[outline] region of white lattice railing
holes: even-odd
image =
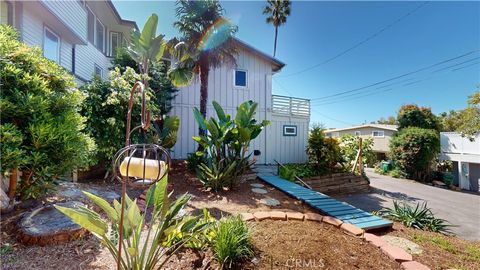
[[[304,99],[292,97],[276,95],[272,95],[272,112],[278,114],[294,116],[306,117],[310,117],[310,102],[308,99]]]

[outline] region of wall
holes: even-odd
[[[270,119],[272,114],[265,109],[271,107],[271,64],[262,59],[245,50],[240,50],[237,59],[237,65],[239,69],[247,70],[247,87],[243,88],[234,87],[233,76],[234,67],[223,66],[219,68],[210,70],[209,79],[207,111],[207,117],[215,115],[211,102],[215,100],[220,103],[227,114],[234,116],[238,105],[245,101],[252,100],[259,103],[256,118],[259,120]],[[198,79],[190,85],[181,89],[173,102],[173,108],[170,114],[179,116],[181,120],[180,130],[178,136],[177,143],[173,150],[173,157],[179,159],[185,159],[189,153],[195,152],[197,145],[192,141],[192,136],[197,135],[198,130],[198,126],[194,119],[192,111],[194,107],[199,107],[200,97],[200,83]],[[265,153],[265,135],[263,132],[257,139],[252,142],[250,149],[257,149]],[[261,163],[265,163],[265,158],[263,154],[258,160]]]
[[[480,164],[470,163],[469,166],[469,174],[470,186],[470,190],[475,191],[480,191],[479,187],[480,175]]]
[[[362,127],[364,128],[360,128],[340,131],[338,132],[340,137],[347,134],[351,134],[354,135],[355,131],[360,131],[361,133],[360,137],[365,138],[363,139],[369,138],[373,138],[374,142],[373,150],[377,152],[380,152],[385,153],[389,151],[389,146],[390,140],[393,135],[395,131],[376,128],[370,127]],[[373,137],[372,135],[373,131],[384,131],[384,137]],[[333,133],[337,133],[333,131],[332,135],[333,136],[337,136]]]
[[[78,36],[86,41],[87,35],[87,14],[80,1],[48,1],[42,0],[43,5],[51,12],[61,20],[65,26],[66,26]]]
[[[31,6],[24,4],[22,24],[23,25],[22,32],[22,39],[27,45],[32,46],[36,46],[42,49],[43,47],[43,36],[44,26],[48,27],[57,34],[58,34],[55,30],[54,26],[45,24],[45,23],[40,16],[36,14],[35,10],[33,10]],[[72,44],[68,42],[59,34],[60,40],[60,65],[64,67],[69,71],[71,71],[72,65]]]
[[[306,151],[309,128],[309,118],[283,116],[274,114],[271,119],[272,123],[271,125],[267,127],[266,131],[268,139],[266,142],[267,154],[266,159],[266,163],[271,164],[275,164],[275,160],[283,164],[292,163],[302,163],[307,161]],[[297,136],[283,136],[283,125],[293,125],[297,126]]]
[[[111,65],[111,58],[106,57],[105,55],[92,44],[88,41],[86,45],[76,45],[75,50],[76,57],[75,60],[75,74],[85,79],[89,80],[94,73],[94,68],[95,64],[99,65],[103,70],[104,78],[106,78],[108,74],[108,69]]]

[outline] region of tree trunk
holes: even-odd
[[[275,31],[274,46],[274,50],[273,55],[275,58],[277,45],[278,29],[278,26],[275,26]]]
[[[206,54],[202,54],[200,61],[200,112],[205,119],[206,117],[206,108],[208,100],[208,80],[209,72],[208,55]],[[199,126],[199,134],[200,136],[204,135],[205,131],[206,130],[202,130]]]
[[[11,172],[11,174],[9,180],[9,185],[8,196],[12,201],[14,198],[16,193],[17,181],[18,172],[17,169],[13,169]]]

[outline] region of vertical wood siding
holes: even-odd
[[[258,103],[256,119],[260,121],[267,119],[273,121],[271,126],[261,133],[259,137],[250,144],[250,151],[260,150],[262,154],[257,159],[257,163],[273,163],[273,159],[281,160],[280,150],[288,147],[290,151],[284,151],[284,156],[288,156],[288,162],[301,162],[305,160],[305,156],[301,154],[305,146],[305,142],[301,141],[306,135],[300,136],[300,130],[307,129],[301,134],[306,134],[308,130],[308,118],[305,123],[299,123],[299,136],[295,138],[281,139],[283,133],[277,131],[279,124],[275,118],[272,119],[271,106],[272,86],[272,69],[271,64],[246,50],[241,50],[237,58],[237,69],[247,70],[247,87],[243,88],[235,87],[233,79],[235,67],[224,66],[210,70],[209,79],[207,110],[207,117],[216,116],[211,104],[214,100],[220,103],[227,114],[235,117],[236,109],[238,105],[245,101],[252,100]],[[177,143],[173,149],[172,156],[178,159],[185,159],[189,153],[195,152],[197,146],[191,137],[197,135],[198,125],[193,116],[193,107],[199,107],[200,97],[200,83],[198,78],[190,85],[181,89],[173,102],[173,108],[170,114],[179,116],[181,120]]]

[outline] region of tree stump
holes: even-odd
[[[24,214],[18,225],[19,227],[19,233],[18,237],[21,242],[27,245],[38,245],[42,246],[70,241],[82,237],[86,231],[63,214],[56,209],[55,209],[54,205],[47,205],[33,210]],[[72,208],[85,205],[77,201],[69,201],[71,202],[57,203],[55,205]]]

